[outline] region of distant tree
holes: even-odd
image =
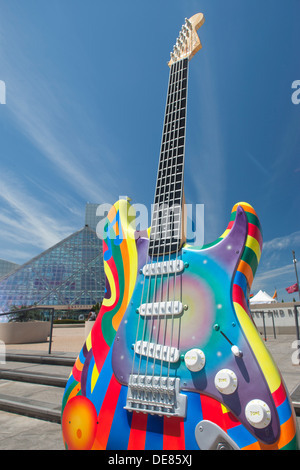
[[[13,304],[10,308],[9,320],[7,321],[12,322],[26,322],[36,318],[35,317],[39,314],[35,311],[33,312],[28,312],[28,309],[32,308],[32,306],[23,305],[19,306]]]
[[[96,316],[97,316],[100,310],[102,303],[97,302],[91,309],[91,311],[95,312]]]

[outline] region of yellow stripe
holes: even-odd
[[[109,307],[114,304],[114,303],[116,299],[116,294],[115,283],[113,275],[109,266],[106,262],[105,264],[105,274],[107,278],[108,282],[110,286],[110,290],[111,294],[110,298],[104,298],[103,301],[103,305]]]
[[[271,392],[272,393],[277,390],[281,383],[280,375],[276,366],[266,347],[261,339],[259,334],[251,319],[241,305],[235,302],[234,303],[234,307],[239,321],[246,335],[255,356],[260,366],[268,384]]]
[[[123,265],[124,283],[124,291],[120,294],[122,297],[122,302],[120,307],[112,319],[112,324],[115,330],[117,330],[133,293],[135,287],[138,265],[138,259],[136,245],[136,241],[134,236],[135,226],[135,211],[133,207],[131,207],[127,200],[120,200],[119,203],[120,223],[122,228],[123,239],[120,247]],[[121,266],[117,268],[121,269]]]
[[[91,331],[88,335],[87,339],[86,340],[86,347],[88,351],[92,348],[91,335]]]
[[[258,262],[259,262],[261,256],[261,252],[260,247],[258,241],[254,238],[252,236],[248,235],[246,241],[246,246],[253,250],[255,252]]]
[[[129,266],[124,266],[124,270],[125,282],[129,282],[129,298],[131,298],[135,286],[138,264],[138,259],[136,247],[135,233],[136,227],[136,212],[133,206],[126,200],[120,200],[114,205],[119,209],[120,217],[120,222],[122,227],[123,239],[121,246],[121,252],[122,250],[122,246],[125,242],[127,246]],[[125,252],[126,250],[125,246],[124,248]]]
[[[137,274],[138,264],[138,259],[136,246],[136,242],[132,240],[128,240],[127,246],[128,248],[128,254],[130,266],[127,275],[129,279],[129,299],[130,299],[133,293],[133,291],[135,287]]]
[[[224,238],[228,235],[231,230],[232,229],[226,229],[222,235],[221,234],[220,238]]]
[[[99,375],[98,369],[97,368],[95,363],[94,365],[91,378],[91,392],[93,392],[93,390],[98,379]]]
[[[221,403],[221,407],[223,414],[231,412],[230,411],[226,406]]]

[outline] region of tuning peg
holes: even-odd
[[[176,44],[177,47],[179,51],[183,48],[183,44],[181,40],[181,39],[178,38]]]
[[[187,38],[189,37],[190,33],[188,27],[186,27],[185,30],[185,34]]]
[[[184,33],[184,32],[181,31],[179,35],[179,37],[182,43],[186,42],[186,37]]]
[[[192,23],[188,20],[190,19],[185,18],[185,22],[187,26],[191,31],[192,28]]]

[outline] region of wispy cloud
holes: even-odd
[[[81,140],[76,133],[76,129],[72,129],[74,134],[64,135],[63,128],[68,120],[68,116],[63,109],[63,103],[59,101],[52,91],[48,90],[44,93],[40,86],[41,78],[31,76],[31,81],[36,83],[34,95],[29,96],[32,89],[25,93],[18,86],[14,86],[10,104],[10,109],[20,129],[41,153],[41,157],[51,162],[58,175],[58,180],[64,180],[75,189],[77,193],[91,201],[109,201],[111,197],[108,180],[114,181],[108,174],[103,178],[106,173],[104,169],[101,178],[101,183],[93,172],[91,163],[89,159],[90,147],[84,144],[84,135]],[[94,153],[98,153],[100,149],[94,149]]]
[[[270,174],[266,168],[262,165],[258,159],[259,158],[254,157],[253,153],[247,152],[247,155],[248,157],[251,161],[262,174],[268,177],[270,176]]]
[[[282,237],[278,237],[266,242],[264,242],[263,246],[263,250],[266,251],[273,251],[280,250],[278,251],[284,250],[290,248],[291,250],[299,246],[300,246],[300,231],[297,231]]]
[[[116,162],[116,157],[101,135],[105,136],[105,130],[101,128],[101,123],[95,123],[93,117],[89,115],[87,103],[81,103],[79,95],[73,95],[68,82],[69,77],[57,74],[51,75],[51,67],[49,63],[49,76],[47,76],[47,68],[40,69],[26,49],[19,47],[14,28],[2,18],[0,25],[0,35],[6,39],[7,49],[0,45],[0,59],[2,68],[5,72],[8,93],[6,108],[10,112],[13,121],[27,138],[40,152],[41,162],[45,159],[51,163],[53,169],[57,174],[57,180],[71,186],[80,197],[93,202],[109,202],[115,199],[115,192],[118,188],[116,178],[111,174],[110,166]]]
[[[24,249],[27,247],[29,251],[35,249],[45,250],[62,239],[72,232],[72,228],[66,223],[62,223],[62,220],[49,214],[49,208],[47,208],[35,198],[30,195],[20,181],[20,180],[6,172],[3,179],[0,190],[0,195],[1,205],[7,207],[0,212],[0,238],[10,242],[14,242]],[[9,256],[6,249],[4,253],[0,251],[0,256],[5,259]]]
[[[68,83],[48,77],[33,61],[25,47],[20,48],[14,26],[6,21],[3,15],[0,22],[0,36],[5,40],[0,43],[0,60],[7,87],[7,100],[5,111],[17,130],[38,150],[39,161],[20,162],[20,168],[13,159],[6,158],[6,163],[1,162],[0,211],[0,257],[17,262],[28,259],[32,256],[56,243],[84,224],[84,202],[114,202],[118,191],[118,183],[110,168],[115,164],[116,158],[109,146],[101,137],[100,123],[95,123],[85,107],[78,105],[68,88]],[[41,181],[36,180],[45,168],[51,170],[51,180],[46,173]],[[82,202],[79,210],[78,201]]]
[[[292,273],[294,268],[292,264],[289,264],[284,266],[264,271],[256,276],[255,280],[253,285],[255,285],[270,279],[279,278],[288,274]]]

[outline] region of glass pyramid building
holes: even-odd
[[[96,232],[86,225],[83,229],[79,230],[23,265],[11,274],[6,276],[0,280],[0,311],[7,312],[14,306],[24,306],[43,305],[60,306],[93,305],[103,300],[105,289],[105,279],[104,275],[102,241],[97,237]]]
[[[1,259],[0,260],[0,279],[5,276],[11,273],[17,269],[20,265]]]

